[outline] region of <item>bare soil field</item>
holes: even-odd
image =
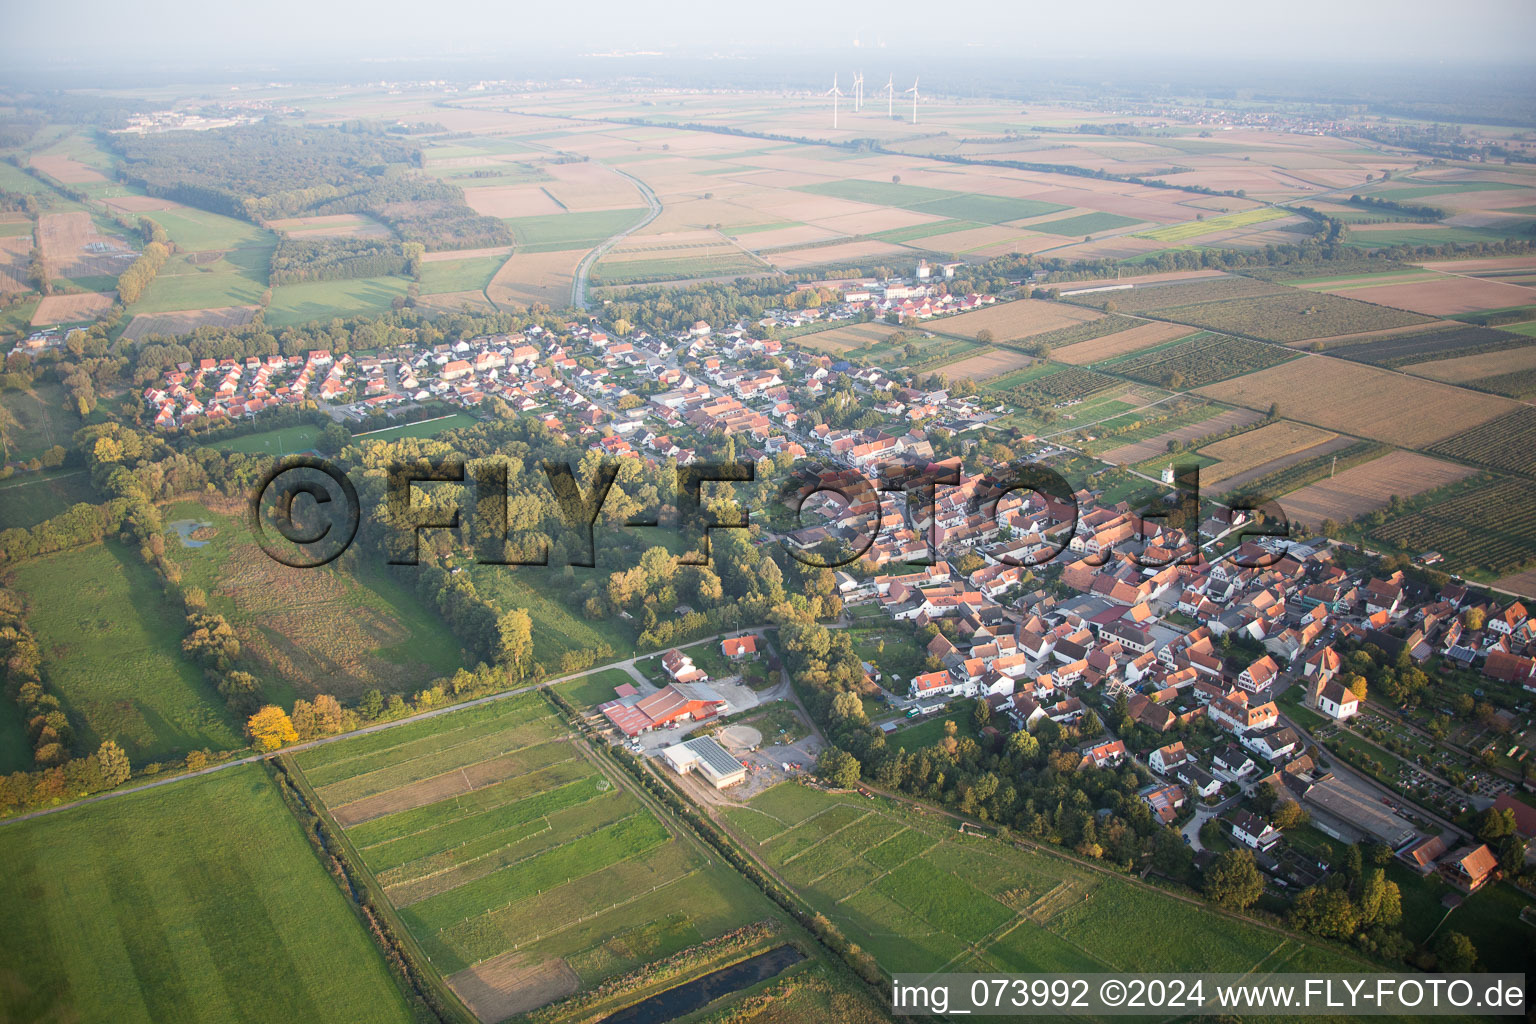
[[[1495,586],[1504,590],[1519,594],[1529,598],[1536,598],[1536,568],[1520,573],[1505,577],[1496,581]]]
[[[1052,358],[1073,365],[1085,365],[1129,354],[1196,333],[1184,325],[1152,322],[1128,330],[1073,344],[1052,352]]]
[[[475,212],[488,216],[502,218],[558,214],[566,211],[538,184],[512,186],[490,186],[466,190],[466,202]]]
[[[547,170],[555,180],[542,186],[566,209],[580,211],[629,209],[639,205],[642,201],[636,186],[611,168],[600,163],[586,162],[582,163],[548,165]]]
[[[51,274],[55,277],[117,276],[137,257],[122,241],[101,235],[86,211],[43,215],[39,221],[39,240]]]
[[[1247,409],[1231,409],[1203,421],[1167,431],[1145,440],[1104,452],[1101,458],[1109,463],[1132,465],[1168,452],[1167,443],[1175,440],[1185,444],[1238,427],[1258,422],[1264,418],[1260,413]]]
[[[849,351],[885,340],[902,328],[882,322],[870,322],[839,327],[798,337],[792,342],[808,349],[834,356],[840,356]]]
[[[273,230],[285,232],[305,238],[334,236],[345,237],[390,238],[393,234],[387,226],[365,215],[356,213],[280,219],[266,222],[265,226]]]
[[[1034,360],[1020,352],[1009,349],[989,349],[954,362],[934,368],[950,380],[960,378],[978,381],[989,379],[1029,366]]]
[[[991,330],[998,342],[1013,341],[1074,324],[1098,320],[1102,315],[1098,311],[1035,299],[1023,299],[994,305],[987,308],[944,319],[934,330],[973,341],[980,330]]]
[[[526,308],[535,303],[545,303],[555,308],[562,308],[569,303],[574,273],[587,250],[566,250],[540,253],[514,253],[494,276],[486,290],[488,297],[499,306]]]
[[[949,253],[963,253],[1007,244],[1016,240],[1036,241],[1040,236],[1029,237],[1030,233],[1015,227],[1000,225],[989,225],[911,239],[908,244],[914,247]]]
[[[239,306],[186,311],[135,315],[121,336],[126,340],[137,341],[153,335],[172,336],[187,334],[202,326],[229,328],[244,326],[252,322],[259,307],[255,306]]]
[[[16,236],[0,237],[0,293],[18,293],[33,290],[28,280],[28,271],[32,238],[26,235]]]
[[[1203,388],[1197,393],[1228,403],[1264,410],[1277,401],[1286,417],[1346,433],[1405,446],[1421,447],[1482,423],[1516,407],[1514,402],[1372,367],[1317,355],[1309,356]]]
[[[1288,455],[1300,453],[1335,439],[1339,435],[1298,423],[1281,420],[1198,449],[1201,455],[1218,460],[1214,465],[1203,467],[1201,471],[1202,482],[1214,485]]]
[[[1313,483],[1284,497],[1280,502],[1290,520],[1316,526],[1328,518],[1342,523],[1387,506],[1393,494],[1404,498],[1465,478],[1474,471],[1465,467],[1405,451],[1394,451],[1378,459],[1344,470],[1332,479]]]
[[[530,962],[526,953],[509,951],[475,966],[456,973],[444,979],[481,1022],[502,1021],[572,994],[580,987],[580,979],[562,958]]]
[[[29,162],[31,166],[60,182],[67,184],[82,184],[109,181],[107,177],[95,168],[62,154],[32,156]]]
[[[95,319],[105,314],[117,299],[117,292],[49,295],[41,300],[31,319],[31,326],[82,322]]]
[[[1403,371],[1450,383],[1464,383],[1495,375],[1536,369],[1536,344],[1526,347],[1413,364],[1402,367]]]
[[[727,232],[728,235],[741,245],[754,251],[807,245],[839,237],[838,233],[810,225],[800,225],[793,227],[779,228],[753,232]]]
[[[863,263],[873,260],[891,260],[898,263],[908,262],[912,255],[911,251],[899,245],[871,240],[863,240],[833,245],[780,251],[764,257],[770,264],[784,271],[793,272],[809,267],[827,265],[843,265]]]
[[[937,216],[903,209],[886,207],[864,207],[860,210],[832,215],[815,216],[814,209],[798,215],[792,206],[787,212],[790,219],[810,221],[816,226],[838,234],[861,235],[930,223],[936,223],[943,219]],[[814,206],[825,203],[847,205],[845,201],[796,192]]]
[[[1344,294],[1351,298],[1431,315],[1443,316],[1536,303],[1536,289],[1494,280],[1455,276],[1443,276],[1439,280],[1410,282],[1372,287],[1340,287],[1324,289],[1331,294]]]
[[[466,307],[476,312],[493,312],[495,308],[481,291],[462,291],[461,292],[437,293],[421,296],[416,301],[416,308],[435,312],[458,313]]]

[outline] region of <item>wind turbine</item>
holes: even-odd
[[[855,73],[853,81],[853,89],[854,113],[861,111],[863,100],[863,89],[864,79],[861,71]]]
[[[894,89],[894,77],[892,74],[888,79],[888,83],[885,89],[888,95],[888,118],[894,119],[893,109]]]
[[[917,124],[917,106],[919,97],[918,90],[918,83],[919,79],[915,78],[913,86],[909,89],[904,91],[903,95],[910,93],[913,99],[912,118],[912,124]]]
[[[834,80],[831,89],[822,95],[831,95],[834,100],[834,118],[833,127],[837,130],[838,124],[838,98],[844,95],[838,88],[838,81],[836,73],[834,73]]]

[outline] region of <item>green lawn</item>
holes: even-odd
[[[456,412],[449,415],[369,432],[357,436],[359,441],[374,440],[391,440],[408,437],[415,438],[430,438],[451,430],[475,425],[479,421],[466,413]]]
[[[275,456],[304,452],[313,448],[319,437],[322,428],[309,424],[299,425],[254,433],[215,442],[209,446],[221,451],[251,454],[269,454]]]
[[[9,583],[27,602],[27,620],[42,650],[44,675],[50,690],[58,694],[77,730],[77,750],[92,751],[105,739],[117,739],[136,764],[173,758],[194,749],[233,749],[244,745],[218,696],[179,649],[184,629],[181,615],[167,606],[155,577],[133,551],[113,541],[36,558],[17,565],[9,574]]]
[[[275,288],[265,323],[272,327],[288,326],[314,320],[385,312],[389,310],[394,299],[405,296],[408,282],[402,277],[377,277],[327,282],[315,282],[287,285]]]
[[[0,994],[0,1019],[141,1022],[243,1021],[285,1024],[294,1021],[410,1022],[411,1014],[372,941],[319,861],[261,767],[243,766],[208,777],[0,828],[0,857],[7,866],[0,883],[0,960],[8,968]]]
[[[210,212],[189,207],[175,210],[155,211],[144,215],[164,227],[179,252],[200,252],[246,248],[270,248],[276,244],[273,234],[250,223]]]
[[[190,255],[178,254],[169,260],[130,311],[136,313],[176,311],[258,304],[266,287],[271,255],[275,242],[231,250],[208,262],[195,262]]]
[[[65,511],[79,502],[93,503],[98,500],[85,469],[74,468],[21,473],[0,483],[0,529],[16,527],[29,528]]]
[[[586,709],[616,699],[615,688],[623,684],[635,685],[635,679],[627,672],[617,667],[603,670],[554,686],[556,692],[578,709]]]

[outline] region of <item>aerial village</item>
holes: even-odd
[[[1457,712],[1495,745],[1536,692],[1536,628],[1521,601],[1480,598],[1456,581],[1435,587],[1397,571],[1382,573],[1323,538],[1244,539],[1245,516],[1213,506],[1185,529],[1081,487],[1067,500],[1019,489],[989,503],[980,499],[1001,469],[977,450],[987,424],[1008,411],[995,400],[837,359],[764,336],[819,320],[918,322],[994,302],[993,296],[944,294],[930,286],[955,268],[920,264],[907,280],[843,283],[840,303],[774,313],[757,322],[704,323],[660,337],[638,329],[620,336],[598,319],[419,348],[335,357],[329,352],[182,364],[142,392],[158,428],[169,430],[311,403],[344,423],[374,411],[448,406],[472,412],[491,400],[610,456],[689,463],[724,436],[741,459],[803,458],[862,478],[895,473],[941,481],[926,513],[900,501],[849,503],[823,491],[805,502],[783,542],[807,553],[830,545],[859,553],[836,573],[847,611],[877,617],[921,638],[927,667],[904,678],[870,661],[865,686],[888,706],[887,733],[970,700],[986,702],[992,729],[1033,731],[1044,721],[1083,732],[1080,771],[1136,766],[1149,780],[1138,794],[1156,818],[1179,829],[1199,858],[1212,856],[1210,839],[1251,849],[1261,867],[1283,886],[1312,886],[1327,868],[1310,851],[1288,848],[1281,823],[1304,819],[1341,842],[1375,841],[1421,873],[1437,872],[1466,893],[1500,876],[1497,855],[1451,819],[1467,809],[1510,809],[1526,842],[1536,835],[1536,815],[1509,794],[1523,781],[1494,770],[1470,748],[1403,758],[1373,772],[1340,756],[1337,740],[1439,729],[1450,709],[1423,688],[1409,699],[1366,677],[1384,662],[1405,678],[1433,657],[1504,695]],[[664,685],[649,695],[631,686],[599,709],[615,741],[638,746],[645,735],[665,730],[668,742],[654,748],[676,771],[698,771],[719,789],[745,779],[744,763],[708,737],[687,739],[685,727],[726,713],[728,702],[684,653],[669,651]],[[805,401],[848,388],[881,423],[860,431],[802,422]],[[1047,466],[1067,451],[1031,436],[1020,449]],[[1386,701],[1402,705],[1389,723],[1371,707]]]

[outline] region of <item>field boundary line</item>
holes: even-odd
[[[334,787],[342,783],[365,778],[370,775],[403,765],[407,765],[426,757],[455,750],[466,745],[496,736],[494,731],[485,735],[459,741],[426,753],[394,762],[377,768],[347,776],[320,785],[316,790]],[[535,747],[554,740],[544,740],[537,743],[527,743],[520,747],[509,748],[468,763],[469,765],[482,763],[515,751]],[[395,747],[386,747],[377,751],[369,751],[317,767],[327,768],[389,751]],[[481,723],[471,723],[448,730],[449,734],[465,731]],[[457,769],[451,768],[424,778],[432,778],[448,774]],[[519,724],[533,724],[543,719],[532,719]],[[402,746],[419,740],[408,740],[394,746]],[[461,764],[460,768],[469,766]]]
[[[547,740],[539,742],[500,750],[487,757],[425,776],[412,779],[405,783],[352,799],[333,805],[337,810],[424,783],[432,782],[459,773],[463,773],[467,767],[486,764],[556,741]],[[325,789],[351,782],[382,771],[386,771],[398,766],[390,765],[363,774],[340,780],[322,787],[316,787],[323,800],[326,796]],[[474,792],[496,783],[492,782],[478,787],[471,787],[464,792]],[[413,758],[399,764],[407,765],[420,758]],[[452,747],[440,752],[445,752],[458,748]],[[469,784],[466,776],[466,786]]]
[[[411,906],[443,894],[450,893],[463,886],[498,873],[543,855],[557,851],[569,842],[585,838],[615,827],[644,813],[644,808],[637,808],[634,812],[606,824],[594,827],[585,832],[570,835],[567,841],[508,862],[484,874],[444,890],[425,896],[410,903],[396,903],[397,907]],[[386,892],[391,888],[427,880],[479,862],[522,840],[504,845],[473,859],[415,878],[385,886]],[[552,825],[545,829],[523,838],[533,838],[554,830]],[[644,852],[648,852],[654,847],[647,847]],[[604,865],[600,870],[612,865]],[[611,863],[623,863],[623,860]]]
[[[358,847],[359,850],[369,850],[398,840],[426,834],[442,827],[472,818],[480,814],[498,810],[508,805],[510,801],[475,810],[469,810],[455,817],[443,819],[427,827]],[[462,800],[471,793],[482,792],[502,783],[511,781],[515,778],[525,778],[538,772],[531,772],[524,776],[508,778],[481,788],[456,795],[453,799],[457,802]],[[539,792],[554,792],[567,786],[574,785],[583,781],[591,776],[584,776],[566,783],[546,789]],[[360,827],[373,821],[380,821],[394,815],[384,815],[379,818],[358,824],[355,828]],[[576,759],[574,756],[566,761],[557,762],[547,767],[552,768]],[[409,813],[409,810],[394,813]],[[539,769],[540,772],[547,769]]]
[[[408,867],[412,864],[445,854],[461,848],[477,840],[468,840],[457,846],[435,852],[426,856],[376,873],[376,876],[386,891],[391,888],[432,877],[444,871],[452,870],[453,867],[462,866],[462,864],[458,864],[417,877],[398,881],[385,882],[383,878],[392,872]],[[545,823],[544,827],[521,838],[531,838],[542,835],[553,830],[553,826],[548,823],[547,817],[544,818]],[[478,838],[489,838],[497,834],[495,831]],[[497,832],[506,831],[517,826],[511,826],[509,829],[497,830]],[[463,862],[463,864],[472,863],[472,861]]]
[[[857,818],[827,834],[806,848],[783,861],[780,866],[784,867],[815,850],[821,845],[848,828],[869,817],[872,811],[866,811]]]

